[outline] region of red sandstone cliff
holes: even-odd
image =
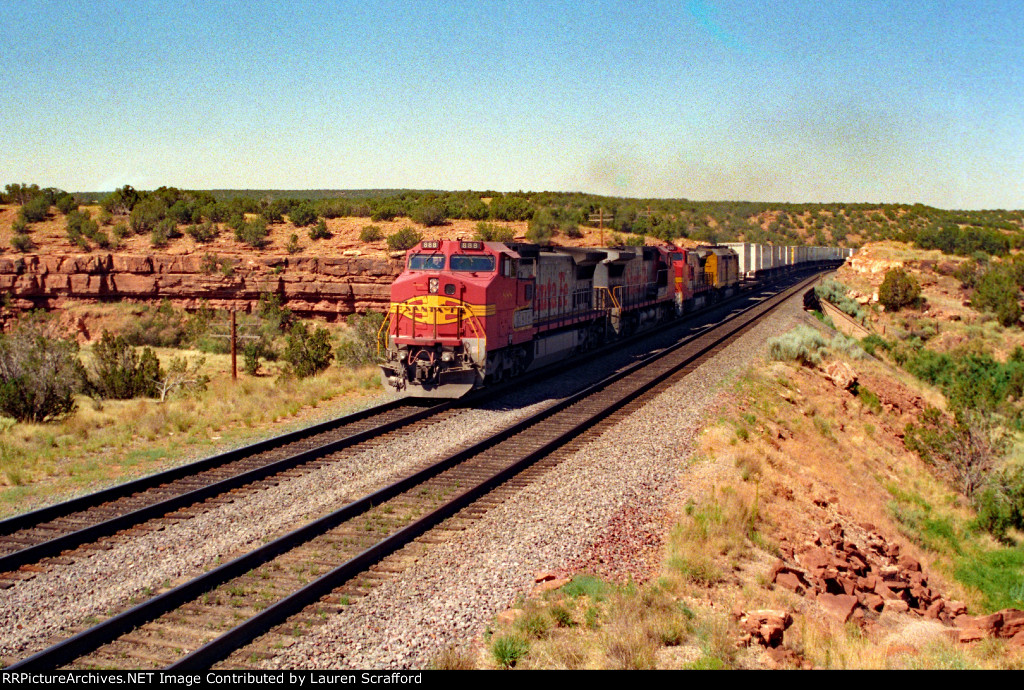
[[[301,315],[334,318],[369,310],[383,311],[388,307],[390,284],[401,271],[401,261],[382,257],[344,256],[245,255],[219,256],[220,266],[211,265],[209,258],[201,254],[146,254],[94,252],[89,254],[33,254],[0,256],[0,290],[9,295],[9,304],[16,310],[36,308],[59,308],[66,299],[103,301],[126,300],[148,301],[168,299],[176,306],[193,309],[205,304],[214,308],[232,308],[246,312],[255,306],[261,293],[281,294],[287,307]]]

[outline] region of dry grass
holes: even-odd
[[[275,376],[248,377],[241,373],[238,382],[231,382],[227,355],[206,355],[205,369],[212,379],[207,391],[169,399],[164,404],[156,400],[96,401],[80,396],[77,412],[63,421],[45,424],[14,424],[7,420],[0,429],[0,515],[15,513],[70,495],[124,480],[254,440],[257,436],[275,435],[317,417],[338,414],[357,405],[361,398],[380,392],[379,374],[375,367],[352,369],[336,367],[309,379],[280,379]],[[162,359],[183,354],[178,350],[157,350]]]

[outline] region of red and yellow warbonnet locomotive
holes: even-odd
[[[387,344],[381,371],[386,384],[419,397],[459,397],[476,386],[510,377],[675,318],[736,292],[744,279],[761,278],[801,264],[842,261],[847,250],[805,247],[767,247],[767,255],[762,245],[738,244],[685,249],[669,246],[602,248],[544,247],[530,244],[453,240],[426,240],[407,252],[405,270],[392,284],[390,312],[380,334]]]

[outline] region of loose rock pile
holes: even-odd
[[[887,541],[869,525],[845,529],[838,521],[819,529],[814,538],[797,549],[783,546],[784,556],[772,568],[770,579],[775,585],[816,600],[826,613],[842,623],[849,621],[869,622],[882,612],[911,613],[953,626],[959,631],[954,637],[961,642],[973,642],[988,637],[1007,639],[1014,645],[1024,646],[1024,611],[1007,609],[985,616],[968,616],[963,602],[949,600],[929,585],[919,562],[907,554],[901,554],[899,545]],[[768,635],[752,633],[743,625],[750,638],[769,648],[781,645],[781,633],[786,628],[766,627]]]
[[[909,555],[901,554],[899,545],[887,541],[868,524],[856,529],[862,534],[852,535],[839,522],[820,528],[814,538],[797,549],[783,547],[785,558],[775,563],[769,579],[778,586],[802,595],[815,598],[825,611],[840,622],[869,620],[883,612],[912,612],[950,624],[967,610],[963,603],[945,599],[941,594],[930,587],[919,563]]]

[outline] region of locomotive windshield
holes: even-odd
[[[488,255],[473,255],[457,254],[451,256],[450,263],[450,269],[454,271],[494,272],[495,268],[495,257]]]
[[[445,256],[442,254],[415,254],[410,257],[408,268],[411,270],[430,270],[439,271],[444,269],[445,261]]]

